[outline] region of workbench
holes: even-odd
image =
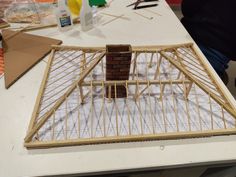
[[[6,90],[4,86],[4,78],[0,78],[0,138],[1,142],[0,153],[0,176],[5,177],[28,176],[37,176],[69,174],[76,174],[80,175],[91,174],[101,174],[111,172],[117,172],[161,169],[168,168],[228,163],[236,162],[236,136],[222,136],[206,138],[154,141],[110,144],[90,145],[48,149],[28,150],[24,147],[24,140],[35,102],[47,63],[47,57],[46,57],[13,85],[10,89]],[[104,46],[107,44],[130,44],[135,46],[154,45],[166,45],[193,42],[191,38],[178,19],[164,0],[160,0],[157,7],[146,9],[142,9],[135,11],[130,7],[125,6],[133,2],[130,0],[117,0],[109,2],[110,7],[102,9],[98,14],[99,22],[95,28],[87,32],[82,32],[79,25],[75,25],[73,30],[64,33],[59,32],[57,28],[50,28],[29,32],[32,34],[51,37],[62,40],[64,45],[95,46]],[[104,14],[110,14],[123,17],[111,20],[115,18]]]

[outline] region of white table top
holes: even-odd
[[[219,163],[220,162],[232,162],[236,161],[236,136],[223,136],[207,138],[143,142],[95,145],[36,150],[28,150],[23,146],[24,140],[33,109],[36,98],[46,65],[46,59],[33,68],[9,89],[5,91],[4,84],[4,79],[0,78],[0,138],[1,142],[0,149],[0,177],[31,176],[53,175],[60,174],[78,174],[119,170],[131,170],[136,169],[178,167],[194,165]],[[105,15],[100,15],[100,24],[94,29],[88,32],[81,32],[79,25],[75,25],[73,30],[64,33],[58,32],[57,28],[46,29],[30,32],[33,34],[48,36],[63,40],[64,44],[69,45],[92,46],[103,46],[107,44],[157,45],[171,44],[191,42],[192,40],[177,18],[166,3],[162,0],[157,7],[150,9],[162,15],[161,16],[142,10],[138,10],[137,12],[148,17],[153,17],[152,21],[136,14],[131,9],[125,7],[132,1],[122,0],[114,0],[109,8],[104,9],[103,12],[115,15],[124,15],[125,19],[118,19],[106,25],[100,25],[113,18]]]

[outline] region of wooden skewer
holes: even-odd
[[[213,116],[212,105],[211,97],[212,96],[208,95],[209,102],[208,102],[210,107],[210,111],[211,123],[211,129],[214,130]]]
[[[166,133],[167,131],[167,126],[166,122],[167,120],[166,113],[164,105],[163,96],[162,98],[162,93],[160,93],[160,97],[162,110],[163,115],[164,127]],[[162,92],[163,88],[162,90],[162,85],[160,81],[160,92]]]
[[[54,140],[55,132],[55,111],[54,109],[53,117],[52,130],[52,134],[51,139]]]
[[[133,12],[136,14],[146,19],[151,20],[153,19],[153,17],[149,17],[144,15],[137,12]]]
[[[102,24],[104,26],[114,21],[123,17],[124,15],[125,14],[118,16]]]
[[[80,105],[80,101],[78,101],[82,98],[80,94],[81,87],[80,89],[78,85],[76,86],[77,88],[77,96],[78,94],[77,98],[78,102],[77,104],[78,118],[78,138],[80,138],[81,137],[80,132],[81,125],[80,124],[80,108],[79,110]],[[82,99],[81,102],[82,104]]]
[[[226,124],[225,116],[224,113],[224,109],[222,105],[221,107],[222,113],[222,117],[224,125],[224,128],[227,129]]]
[[[196,90],[196,86],[194,83],[193,88],[194,90],[196,103],[197,111],[199,119],[200,129],[202,132],[202,118],[200,112],[199,106],[199,102]]]
[[[121,16],[119,16],[107,13],[101,12],[102,15],[107,15],[107,16],[119,18],[124,19],[128,19],[128,18]]]
[[[91,100],[91,103],[90,116],[89,115],[91,122],[91,137],[94,137],[93,125],[93,121],[94,117],[93,119],[94,108],[94,104],[93,91],[93,87],[92,82],[91,80],[91,85],[90,89],[91,97],[90,96]]]
[[[106,137],[106,123],[105,108],[105,98],[106,90],[105,92],[104,80],[102,83],[102,97],[103,101],[102,106],[102,111],[103,121],[104,131],[103,134],[104,132],[104,137]]]
[[[119,127],[118,122],[119,124],[118,120],[119,116],[118,117],[118,112],[117,99],[117,87],[115,83],[114,88],[115,95],[114,102],[116,109],[116,135],[119,136]]]
[[[185,102],[185,106],[187,115],[187,119],[189,128],[189,131],[191,131],[191,118],[189,112],[189,106],[188,102],[189,104],[188,99],[186,96],[187,96],[187,92],[186,94],[187,91],[185,83],[183,83],[183,88],[184,92],[183,96],[185,101],[183,102]]]
[[[131,135],[131,123],[130,118],[131,120],[130,115],[130,110],[128,105],[127,102],[129,96],[129,92],[127,80],[125,85],[126,89],[127,97],[126,103],[128,114],[128,123],[129,131],[129,135]]]
[[[135,98],[135,101],[137,108],[139,112],[140,123],[141,133],[143,136],[143,117],[140,104],[140,99],[138,96],[136,100]],[[137,89],[136,92],[137,90],[136,94],[140,93],[139,92],[139,83],[137,79],[137,86],[136,87]]]
[[[67,132],[68,128],[68,117],[69,119],[68,114],[68,96],[65,100],[65,110],[66,114],[65,119],[65,139],[68,139],[68,130]]]
[[[157,15],[158,16],[162,16],[162,15],[149,9],[143,9],[146,11]]]
[[[151,119],[153,131],[152,131],[154,135],[155,133],[155,122],[154,124],[155,121],[154,120],[155,116],[152,110],[151,105],[152,105],[151,102],[150,85],[150,82],[148,82],[148,100],[149,104],[148,102],[150,113],[151,111]]]
[[[179,127],[178,118],[177,105],[176,100],[174,94],[174,93],[173,89],[174,91],[173,87],[171,73],[170,75],[171,85],[170,83],[171,87],[171,95],[174,107],[175,118],[176,124],[177,132],[179,132]]]

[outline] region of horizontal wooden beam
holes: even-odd
[[[189,84],[192,82],[188,80],[152,80],[148,81],[138,80],[126,80],[116,81],[118,80],[114,81],[99,81],[83,82],[82,81],[81,86],[89,86],[90,88],[91,84],[93,86],[101,86],[118,85],[126,85],[127,82],[127,85],[149,85],[147,84],[151,85],[172,84]]]
[[[30,149],[37,148],[45,148],[62,147],[66,146],[87,145],[91,144],[108,143],[129,142],[142,141],[163,140],[174,139],[195,138],[200,137],[204,137],[228,135],[236,134],[236,130],[235,128],[233,129],[227,129],[203,131],[189,132],[166,133],[153,134],[147,135],[138,135],[120,136],[112,137],[92,138],[85,138],[69,140],[54,141],[50,141],[40,142],[38,141],[26,143],[24,145],[25,147]]]
[[[135,52],[157,52],[161,50],[166,50],[176,48],[185,47],[189,47],[193,46],[193,43],[185,43],[183,44],[164,45],[155,45],[147,46],[132,46],[132,51]],[[53,48],[57,50],[81,50],[85,52],[105,51],[106,49],[106,47],[90,47],[72,46],[54,45],[52,45]]]

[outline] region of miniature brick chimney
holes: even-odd
[[[130,64],[131,64],[132,50],[130,45],[107,45],[106,48],[106,79],[107,81],[118,80],[129,80]],[[116,86],[117,95],[116,93],[117,98],[123,98],[127,96],[126,89],[126,87],[124,86]],[[115,98],[115,90],[114,86],[111,86],[111,91],[110,98]],[[109,98],[109,88],[107,85],[106,90],[106,97]]]

